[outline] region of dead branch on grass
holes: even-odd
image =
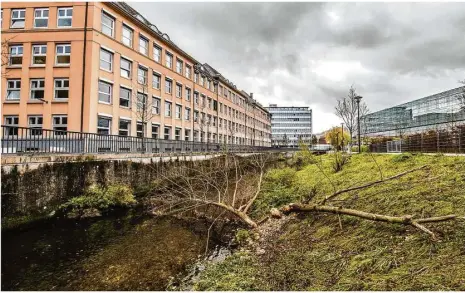
[[[286,214],[293,212],[319,212],[353,216],[373,221],[377,221],[390,223],[394,223],[412,226],[430,235],[433,240],[437,240],[435,234],[424,226],[421,224],[427,223],[447,221],[456,219],[456,215],[450,215],[438,217],[415,219],[411,215],[401,216],[391,216],[366,212],[353,209],[349,209],[340,207],[322,205],[312,204],[298,204],[292,203],[282,208],[281,211]]]

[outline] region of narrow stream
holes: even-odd
[[[99,218],[75,220],[57,220],[40,224],[25,230],[2,231],[2,290],[164,290],[173,278],[190,274],[189,269],[205,257],[205,252],[209,223],[202,220],[191,222],[170,218],[154,218],[133,210],[116,212]],[[233,227],[223,226],[211,230],[210,235],[208,257],[225,254],[227,240]]]

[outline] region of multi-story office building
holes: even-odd
[[[298,147],[299,141],[307,144],[311,144],[312,130],[312,110],[307,107],[279,107],[275,104],[271,104],[267,109],[272,116],[271,119],[272,146],[279,147]]]
[[[216,70],[207,64],[203,64],[176,45],[167,34],[162,32],[127,4],[120,2],[4,2],[2,6],[2,56],[7,53],[7,63],[2,68],[2,124],[26,127],[132,136],[141,136],[177,140],[223,142],[247,145],[270,146],[271,119],[267,110],[254,100],[252,95],[241,90]]]
[[[362,135],[373,136],[399,136],[406,134],[446,128],[459,124],[465,124],[465,87],[461,87],[443,92],[399,105],[369,114],[361,118],[361,131]]]

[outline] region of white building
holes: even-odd
[[[271,119],[272,146],[279,147],[298,147],[299,141],[309,144],[311,143],[312,131],[312,110],[307,107],[279,107],[275,104],[271,104],[267,109],[272,116]]]

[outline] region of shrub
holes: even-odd
[[[296,172],[294,169],[287,167],[284,168],[280,169],[273,169],[269,171],[266,175],[265,180],[267,181],[286,186],[290,186],[292,183],[292,181]]]
[[[403,162],[411,159],[414,156],[410,153],[404,153],[397,155],[392,158],[392,162],[399,163],[399,162]]]
[[[334,155],[334,157],[331,163],[332,165],[333,171],[336,173],[342,170],[345,164],[346,165],[350,160],[350,155],[345,154],[340,152],[335,152]]]
[[[368,152],[368,150],[369,150],[367,145],[361,145],[361,150],[362,154],[364,152]],[[352,146],[351,149],[352,152],[358,152],[358,145],[356,146]]]
[[[62,209],[67,210],[81,210],[95,208],[99,210],[104,210],[112,206],[126,207],[136,203],[132,189],[128,186],[117,184],[106,187],[102,187],[94,184],[87,188],[83,195],[71,199],[66,203],[61,206]]]
[[[238,232],[237,230],[235,239],[236,240],[238,244],[243,244],[250,238],[250,234],[248,230],[244,229],[238,229]]]

